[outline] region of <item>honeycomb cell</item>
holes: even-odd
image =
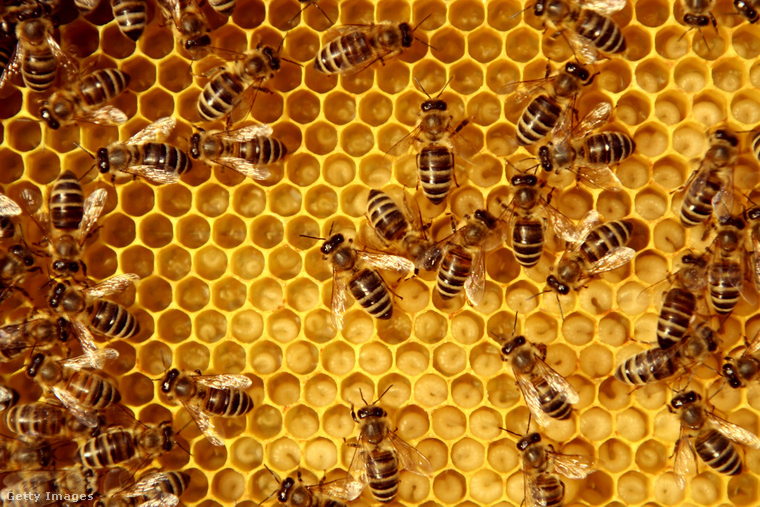
[[[130,406],[143,406],[153,400],[154,387],[151,379],[140,373],[134,373],[121,378],[119,385],[119,390],[122,396],[123,403]]]
[[[629,445],[617,439],[613,438],[605,441],[599,448],[598,456],[600,467],[612,473],[617,473],[629,468],[632,462],[631,449]]]
[[[245,303],[246,295],[246,289],[244,284],[233,278],[227,277],[213,284],[212,291],[212,299],[214,306],[225,311],[232,311],[238,309]]]
[[[112,213],[102,220],[101,236],[106,243],[117,248],[122,248],[131,244],[135,238],[135,224],[132,219],[120,213]]]
[[[160,277],[150,277],[140,281],[138,289],[139,300],[140,304],[150,311],[157,312],[164,310],[171,304],[173,295],[171,285]]]
[[[236,213],[246,218],[250,218],[261,214],[266,208],[266,195],[262,189],[254,185],[244,185],[237,188],[233,196],[233,207]]]
[[[182,245],[188,248],[194,249],[202,246],[208,242],[211,233],[211,229],[208,221],[198,216],[189,216],[180,220],[177,225],[177,238]],[[170,225],[172,224],[168,220],[164,219]],[[171,236],[167,239],[171,240]],[[160,244],[157,246],[164,246]]]
[[[518,28],[509,31],[507,35],[505,50],[508,57],[513,61],[524,63],[529,61],[535,58],[539,51],[539,40],[534,31],[523,28]],[[502,87],[507,83],[502,82]]]
[[[192,325],[190,317],[185,313],[175,309],[171,309],[162,313],[158,320],[157,330],[159,338],[163,341],[170,343],[178,343],[183,341],[189,337],[192,332]]]
[[[433,365],[436,370],[446,376],[450,376],[458,374],[466,367],[467,359],[466,351],[460,347],[452,343],[447,343],[435,348],[433,355]]]
[[[31,151],[39,145],[42,139],[41,128],[39,123],[32,121],[14,121],[7,124],[5,135],[5,142],[14,149],[22,152]],[[52,179],[43,182],[46,183],[52,181]]]
[[[467,45],[469,55],[477,61],[481,63],[487,63],[494,60],[501,54],[502,46],[502,42],[498,33],[486,28],[480,28],[467,36]]]
[[[649,55],[652,50],[652,40],[649,31],[636,27],[627,27],[624,31],[627,47],[626,57],[632,61],[637,61]]]
[[[750,30],[748,26],[744,25],[733,32],[732,37],[732,45],[737,54],[741,57],[747,59],[753,59],[760,55],[760,39],[754,31]]]
[[[668,2],[656,0],[644,0],[646,1],[636,2],[635,9],[636,17],[639,22],[645,26],[650,27],[656,27],[660,26],[666,22],[669,16],[670,6]]]
[[[442,315],[434,311],[429,311],[416,316],[414,324],[414,333],[417,338],[424,343],[432,344],[441,340],[447,335],[448,327],[447,319]]]
[[[393,61],[377,69],[377,85],[380,90],[391,95],[400,93],[408,87],[410,82],[410,71],[408,65],[400,61]],[[355,105],[352,105],[352,109],[348,110],[344,109],[344,112],[352,115],[351,120],[355,115]],[[347,121],[335,122],[340,124],[347,123]]]
[[[301,124],[307,124],[313,122],[318,116],[320,112],[320,102],[318,97],[314,94],[305,90],[301,90],[290,94],[287,99],[287,109],[289,117],[293,120]]]
[[[272,190],[270,196],[271,198],[269,202],[271,211],[278,215],[287,217],[295,215],[301,209],[302,197],[300,191],[296,188],[286,184],[281,184]]]
[[[704,152],[707,147],[706,140],[704,134],[704,129],[694,125],[684,125],[679,127],[673,132],[672,143],[673,148],[685,157],[690,158],[695,157]]]
[[[59,159],[55,154],[48,152],[37,152],[29,155],[26,165],[26,170],[29,178],[36,182],[43,184],[51,183],[60,173],[60,163]]]
[[[719,89],[725,92],[730,93],[735,92],[745,84],[745,65],[739,60],[731,58],[727,58],[717,62],[712,68],[712,80],[714,85]]]
[[[630,214],[631,206],[630,197],[626,194],[621,194],[620,192],[604,191],[598,197],[596,207],[597,211],[607,220],[619,220],[624,218]]]
[[[194,263],[195,271],[202,277],[208,280],[214,280],[222,276],[227,270],[228,261],[225,252],[213,246],[207,246],[196,253],[194,257]]]
[[[751,93],[739,93],[733,96],[730,106],[731,113],[735,120],[742,123],[753,125],[760,121],[760,105]]]
[[[568,342],[574,345],[584,345],[588,343],[594,338],[595,332],[595,328],[594,321],[582,313],[574,313],[566,317],[562,324],[562,335]]]
[[[616,105],[616,115],[618,119],[629,125],[635,126],[646,120],[650,114],[650,99],[643,94],[635,92],[628,92],[619,99]]]
[[[467,484],[464,476],[453,470],[446,470],[436,476],[433,482],[433,492],[436,498],[444,503],[450,505],[461,500],[467,492]]]
[[[649,93],[658,93],[666,87],[669,81],[669,69],[660,61],[656,59],[651,59],[640,63],[636,66],[635,75],[637,84],[645,91]]]
[[[475,93],[482,87],[484,79],[481,65],[470,61],[465,60],[454,65],[451,70],[451,74],[453,78],[451,85],[452,89],[461,94],[468,95]]]
[[[633,136],[640,154],[649,157],[656,157],[662,154],[668,148],[669,142],[668,132],[662,127],[657,124],[652,123],[648,123],[640,127]]]

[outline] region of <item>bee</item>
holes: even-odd
[[[376,401],[355,411],[352,403],[351,408],[351,415],[354,421],[361,426],[356,450],[349,469],[349,475],[362,484],[369,487],[375,499],[380,502],[386,503],[394,501],[398,491],[401,469],[418,475],[432,477],[433,469],[427,458],[415,448],[401,439],[391,427],[387,412],[375,404],[382,398],[382,394]],[[355,493],[359,486],[347,490]]]
[[[760,344],[760,333],[752,341],[748,343],[745,337],[745,349],[740,357],[736,359],[729,356],[725,357],[725,362],[722,368],[723,376],[731,387],[735,389],[745,387],[751,382],[760,378]]]
[[[127,428],[117,427],[90,439],[79,448],[76,457],[77,461],[86,467],[96,469],[108,468],[128,462],[139,460],[144,463],[149,462],[174,448],[174,431],[170,421],[165,421],[158,424],[141,424],[141,428]]]
[[[56,344],[67,341],[70,333],[68,323],[64,318],[41,317],[39,318],[3,325],[0,329],[0,362],[13,361],[19,357],[28,349],[35,348],[40,350],[50,348]]]
[[[41,270],[36,264],[33,253],[24,245],[18,244],[5,249],[0,250],[0,303],[6,300],[14,290],[23,293],[27,298],[31,298],[25,290],[19,286],[27,277],[30,273]]]
[[[403,273],[411,272],[415,265],[409,260],[399,256],[369,253],[357,250],[352,244],[352,240],[346,241],[342,234],[336,234],[325,240],[320,250],[324,259],[331,261],[333,272],[333,283],[331,301],[332,320],[337,330],[342,329],[343,317],[347,304],[346,290],[350,291],[355,300],[371,315],[377,319],[386,320],[391,318],[393,311],[393,304],[387,285],[376,269],[388,269]]]
[[[428,239],[422,226],[406,216],[399,206],[386,193],[372,188],[369,193],[366,216],[378,236],[386,245],[390,245],[396,248],[415,265],[415,273],[421,271],[433,271],[439,266],[443,253],[442,248]]]
[[[613,0],[586,2],[575,0],[537,0],[534,9],[534,14],[546,22],[550,22],[566,40],[580,62],[584,63],[593,63],[598,59],[598,52],[614,54],[621,53],[627,49],[626,41],[619,27],[609,16],[621,10],[626,4],[625,0]]]
[[[30,19],[18,22],[16,26],[16,36],[18,43],[13,56],[0,79],[0,89],[15,75],[20,72],[25,86],[34,92],[41,93],[49,89],[55,81],[59,68],[65,73],[65,83],[74,81],[78,69],[76,65],[53,38],[53,24],[48,18],[34,17]]]
[[[563,69],[551,76],[548,66],[546,78],[537,81],[517,82],[509,84],[503,89],[503,93],[508,93],[521,86],[528,86],[522,91],[518,92],[517,103],[522,103],[529,98],[533,97],[523,112],[518,122],[517,140],[520,145],[525,146],[535,144],[553,131],[557,125],[562,125],[569,121],[566,116],[572,114],[573,104],[582,87],[590,85],[594,78],[582,65],[574,62],[568,62]]]
[[[753,278],[756,287],[760,292],[760,207],[756,206],[746,210],[744,214],[745,221],[749,225],[752,250],[749,254],[749,263]]]
[[[719,341],[715,331],[702,322],[694,331],[681,340],[673,347],[666,349],[655,347],[647,351],[641,352],[629,358],[618,366],[614,375],[620,381],[625,383],[639,386],[668,379],[692,370],[698,365],[703,363],[719,347]]]
[[[530,342],[523,336],[517,336],[503,344],[501,351],[502,360],[510,363],[518,385],[532,414],[542,426],[547,426],[552,419],[564,420],[570,418],[572,411],[571,405],[579,403],[579,395],[568,381],[545,362],[547,350],[545,344],[534,344]]]
[[[190,154],[193,159],[211,162],[230,168],[246,176],[256,180],[264,180],[272,175],[267,166],[282,161],[287,154],[287,148],[282,142],[272,137],[272,129],[267,125],[253,125],[229,131],[202,132],[193,134],[190,141]]]
[[[558,473],[572,479],[583,479],[592,472],[593,460],[583,455],[568,455],[554,452],[553,446],[542,444],[540,434],[532,433],[520,439],[517,444],[517,449],[521,452],[522,458],[523,473],[525,482],[525,500],[527,507],[561,507],[564,499],[564,484],[560,479]]]
[[[346,481],[342,480],[332,481],[327,483],[321,482],[316,485],[304,485],[300,470],[297,474],[297,481],[290,476],[283,481],[273,474],[280,486],[276,493],[278,502],[288,507],[348,507],[343,503],[328,497],[333,496],[339,498],[348,498],[352,500],[359,497],[364,488],[364,484],[350,479]]]
[[[86,15],[91,13],[99,4],[101,0],[74,0],[74,3],[82,15]]]
[[[35,443],[29,443],[18,440],[0,440],[0,467],[3,471],[28,470],[40,470],[45,469],[54,464],[54,459],[53,452],[49,444],[37,442]]]
[[[623,188],[618,178],[609,166],[618,164],[632,155],[636,147],[634,140],[626,134],[615,132],[589,133],[607,121],[613,108],[607,103],[601,103],[585,116],[577,126],[570,128],[560,123],[558,135],[538,150],[539,163],[545,171],[559,173],[563,170],[569,170],[576,173],[578,180],[585,180],[598,187],[609,190],[617,191]]]
[[[13,217],[20,215],[22,211],[21,207],[6,195],[0,194],[0,240],[4,239],[13,238],[16,236],[17,230],[16,223]]]
[[[47,123],[48,127],[54,130],[80,121],[108,125],[120,125],[127,121],[127,114],[112,106],[104,106],[105,103],[113,99],[126,89],[130,80],[130,76],[118,69],[101,69],[93,72],[81,78],[76,84],[56,90],[49,98],[41,102],[39,113],[41,118]]]
[[[222,15],[228,17],[232,15],[236,6],[236,0],[209,0],[209,4],[213,10]]]
[[[83,368],[102,369],[106,361],[117,358],[119,354],[115,349],[98,349],[73,358],[65,359],[38,353],[33,356],[26,371],[27,375],[41,385],[44,391],[55,396],[81,423],[93,429],[98,426],[97,411],[101,411],[119,402],[121,398],[116,382],[97,373],[83,370]]]
[[[93,342],[91,331],[101,334],[109,338],[128,338],[136,335],[141,330],[136,317],[121,305],[102,298],[109,295],[121,293],[131,284],[136,283],[139,279],[138,275],[130,273],[114,276],[94,286],[81,289],[61,283],[56,284],[52,290],[48,303],[51,309],[64,315],[72,326],[86,353],[98,349]]]
[[[674,287],[670,288],[664,295],[658,319],[657,330],[657,338],[659,346],[662,350],[667,350],[679,343],[687,334],[690,325],[697,313],[700,292],[707,286],[707,261],[704,255],[695,257],[692,253],[688,253],[681,257],[681,267],[675,274]]]
[[[753,304],[757,301],[753,294],[744,290],[744,282],[748,256],[744,244],[744,221],[740,218],[730,218],[721,222],[718,228],[718,233],[714,241],[716,247],[714,257],[709,267],[709,293],[713,308],[719,315],[727,315],[731,313],[738,303],[740,295]]]
[[[165,18],[173,23],[175,31],[175,37],[183,48],[195,59],[201,58],[207,50],[211,42],[208,34],[209,30],[206,18],[194,0],[157,0],[157,5],[161,10]]]
[[[28,441],[35,441],[39,439],[69,438],[97,430],[101,422],[94,428],[85,426],[64,407],[46,402],[36,402],[26,404],[16,405],[10,408],[6,414],[5,420],[7,429],[16,434],[22,439]]]
[[[757,22],[759,17],[758,14],[758,10],[760,10],[760,3],[756,0],[734,0],[733,4],[736,11],[742,16],[750,23],[753,24]]]
[[[15,406],[18,401],[19,397],[18,393],[15,390],[8,386],[0,383],[0,412],[5,411]]]
[[[680,222],[685,227],[693,227],[709,219],[714,212],[720,221],[725,220],[731,216],[734,199],[734,164],[738,155],[738,148],[739,140],[735,133],[725,127],[714,131],[709,135],[710,145],[696,172],[692,173],[685,185],[686,190],[680,210]]]
[[[741,458],[733,442],[760,450],[760,439],[750,432],[713,414],[702,400],[700,395],[691,390],[673,397],[668,410],[677,414],[681,423],[681,434],[676,446],[675,453],[674,471],[678,485],[682,490],[685,486],[686,476],[690,471],[691,459],[695,457],[695,451],[706,464],[720,473],[728,475],[739,475],[743,468]]]
[[[241,375],[203,375],[185,372],[172,368],[161,381],[161,390],[170,401],[179,400],[183,405],[209,441],[216,446],[224,446],[223,442],[217,433],[209,416],[226,417],[234,417],[243,416],[252,410],[254,404],[252,398],[244,390],[251,386],[251,382],[248,377]]]
[[[97,489],[97,477],[93,470],[76,468],[70,468],[62,471],[22,471],[5,478],[4,482],[6,487],[0,490],[0,496],[4,501],[5,507],[25,507],[50,505],[65,498],[93,499]]]
[[[190,485],[190,475],[184,472],[176,471],[163,471],[156,469],[151,469],[144,473],[137,482],[127,487],[122,488],[106,497],[105,501],[101,500],[95,503],[95,507],[171,507],[179,503],[179,498]],[[125,469],[116,469],[121,473]]]
[[[751,147],[752,145],[752,152],[757,160],[760,160],[760,130],[755,130],[752,134]]]
[[[127,37],[136,42],[142,34],[145,28],[147,20],[147,0],[111,0],[111,5],[114,18],[117,22],[120,30]]]
[[[180,176],[190,170],[192,166],[192,162],[186,153],[178,148],[162,142],[172,131],[176,125],[176,119],[172,117],[167,117],[157,120],[124,142],[115,142],[106,147],[99,149],[97,153],[97,164],[99,171],[103,174],[111,172],[123,172],[143,177],[157,184],[175,183],[179,181]]]
[[[632,260],[636,251],[626,246],[632,236],[634,226],[631,220],[612,221],[599,224],[597,211],[593,210],[587,213],[581,221],[577,230],[576,242],[563,255],[560,259],[556,269],[556,275],[548,275],[547,280],[547,285],[560,294],[568,294],[571,288],[578,290],[582,287],[584,281],[606,271],[610,271],[622,266]]]
[[[452,126],[453,116],[447,112],[447,102],[439,98],[449,83],[447,83],[434,99],[426,92],[415,76],[415,81],[428,98],[422,105],[418,114],[420,120],[416,128],[392,147],[388,153],[393,154],[408,148],[415,141],[419,143],[419,152],[416,157],[419,181],[423,194],[434,204],[441,204],[446,198],[450,190],[452,182],[455,178],[455,145],[460,152],[464,151],[463,146],[464,139],[457,134],[469,123],[469,119],[463,119],[456,127]]]
[[[206,84],[198,99],[197,110],[200,117],[205,121],[214,121],[229,115],[242,100],[245,92],[249,89],[268,92],[269,90],[262,87],[263,83],[272,78],[280,68],[282,58],[278,55],[281,48],[274,49],[266,44],[242,53],[232,53],[234,59],[225,66],[217,70]]]
[[[711,11],[715,5],[715,0],[681,0],[681,4],[684,11],[683,20],[684,24],[696,29],[712,25],[717,32],[717,23]]]

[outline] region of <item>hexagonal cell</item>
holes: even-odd
[[[177,246],[171,246],[160,251],[158,257],[158,270],[161,275],[171,280],[178,281],[188,274],[192,266],[192,261],[190,253],[183,249]]]
[[[669,3],[663,0],[646,0],[641,2],[637,2],[635,6],[636,19],[642,24],[648,27],[656,27],[665,23],[669,17],[670,7]]]
[[[258,246],[265,249],[272,248],[282,242],[284,234],[284,227],[282,221],[274,217],[269,216],[265,216],[254,221],[251,227],[251,237],[254,243]]]
[[[481,65],[471,61],[464,60],[457,63],[452,67],[451,72],[453,79],[451,85],[454,90],[461,94],[468,95],[477,92],[483,85],[484,78]]]
[[[732,97],[730,108],[732,116],[739,122],[749,125],[754,125],[760,121],[760,105],[753,94],[745,92],[741,92]]]
[[[630,66],[617,59],[611,59],[603,64],[595,81],[603,89],[612,93],[618,93],[623,91],[629,87],[632,80],[631,70]]]
[[[318,97],[312,92],[304,90],[300,90],[288,95],[287,100],[287,109],[289,117],[296,122],[303,124],[307,124],[312,122],[318,117],[320,110],[320,102]]]
[[[218,278],[226,272],[227,268],[227,254],[215,246],[208,246],[195,253],[194,260],[195,271],[202,277],[208,280],[213,280]]]
[[[155,88],[140,95],[139,99],[140,109],[149,120],[154,121],[163,117],[172,116],[175,108],[173,96],[160,88]]]
[[[696,157],[703,153],[707,147],[707,142],[705,136],[704,127],[693,124],[682,125],[675,129],[672,136],[672,145],[674,149],[686,158],[691,158]]]
[[[669,138],[667,130],[658,124],[654,123],[647,123],[638,129],[633,136],[639,153],[648,157],[656,157],[662,154],[668,148],[669,142]]]
[[[667,125],[673,125],[679,123],[689,115],[690,103],[686,100],[682,93],[678,93],[673,91],[669,91],[658,94],[655,103],[655,116],[663,123]]]
[[[652,49],[652,40],[649,32],[641,28],[633,26],[631,26],[624,29],[623,32],[627,45],[626,57],[631,61],[637,61],[649,55]]]
[[[225,311],[232,311],[238,309],[245,303],[246,297],[246,288],[244,284],[233,278],[225,278],[213,284],[212,295],[212,300],[215,307]]]
[[[192,249],[201,247],[209,240],[211,232],[209,222],[198,216],[189,216],[179,221],[177,225],[177,238],[182,245]]]
[[[296,276],[301,272],[302,264],[301,256],[289,247],[284,246],[275,250],[269,255],[268,266],[273,275],[282,280],[288,280]]]
[[[17,115],[24,105],[23,100],[23,95],[19,89],[13,89],[8,96],[2,98],[5,100],[0,101],[0,119],[7,119],[12,118]]]
[[[249,295],[249,299],[254,306],[260,310],[265,311],[272,311],[282,304],[283,300],[282,288],[280,283],[269,278],[260,278],[250,286]]]
[[[434,93],[442,89],[445,85],[447,81],[447,71],[445,67],[435,60],[424,60],[415,65],[411,74],[417,78],[422,87],[429,93]],[[416,114],[423,100],[421,95],[416,95],[417,100],[412,102],[417,104],[407,114],[411,115],[414,114],[414,119],[411,124],[416,124],[417,119]]]
[[[210,291],[207,283],[195,277],[187,277],[180,282],[176,287],[176,295],[175,300],[181,307],[187,311],[192,312],[199,311],[210,302]]]
[[[161,314],[159,318],[157,328],[158,337],[163,341],[171,343],[179,343],[190,337],[192,330],[192,323],[190,317],[185,313],[175,309],[171,309]]]
[[[196,197],[196,208],[203,214],[210,217],[217,217],[226,211],[229,205],[229,191],[225,188],[219,185],[213,184],[208,184],[201,187],[198,191]]]
[[[326,218],[331,216],[337,211],[338,203],[337,193],[329,187],[320,185],[309,190],[306,195],[305,200],[305,208],[308,213],[318,218]]]
[[[139,245],[135,245],[126,249],[122,254],[120,261],[120,266],[124,272],[135,273],[144,278],[152,274],[154,267],[154,256],[153,252]]]
[[[30,179],[38,183],[43,185],[52,183],[60,173],[61,169],[59,157],[54,153],[47,151],[39,151],[28,155],[26,165],[26,170]]]
[[[730,93],[734,92],[745,85],[746,77],[746,67],[742,61],[735,58],[725,58],[715,63],[712,69],[712,79],[715,86],[721,90]]]
[[[508,31],[507,36],[505,50],[507,55],[511,60],[522,63],[525,63],[535,58],[539,51],[539,46],[540,40],[536,33],[532,30],[524,28],[519,28]]]
[[[469,54],[472,58],[481,63],[487,63],[495,59],[501,54],[502,48],[502,41],[498,33],[487,28],[483,27],[468,35],[467,40],[467,45]],[[492,15],[489,11],[489,17]]]
[[[374,74],[376,70],[374,65],[373,65],[357,73],[351,74],[345,74],[340,76],[340,82],[343,89],[351,93],[360,94],[368,91],[372,86],[374,82]]]
[[[105,242],[112,246],[119,248],[128,246],[135,240],[135,225],[133,220],[125,215],[118,213],[113,213],[102,219],[101,236]]]
[[[6,142],[13,148],[19,151],[25,152],[30,151],[37,147],[40,143],[42,139],[41,127],[39,123],[32,121],[22,121],[16,120],[8,123],[6,127],[5,136]]]
[[[673,76],[675,84],[686,93],[696,93],[706,86],[708,79],[707,70],[701,60],[691,58],[679,59],[675,67]]]
[[[371,92],[361,98],[358,110],[360,119],[364,122],[372,126],[378,126],[384,124],[390,117],[393,112],[393,101],[383,94],[376,92]]]
[[[354,123],[343,130],[341,134],[341,147],[345,152],[354,157],[360,157],[365,154],[374,147],[375,140],[372,131],[365,125]]]
[[[649,93],[657,93],[666,87],[669,81],[669,77],[670,73],[668,68],[664,63],[657,59],[651,59],[640,63],[636,67],[635,74],[637,84],[645,91]]]
[[[193,81],[188,62],[174,55],[159,63],[158,72],[158,78],[160,85],[172,92],[178,93],[191,85]]]

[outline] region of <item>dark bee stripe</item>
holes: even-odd
[[[366,464],[367,480],[369,486],[375,499],[384,503],[391,502],[396,496],[398,490],[399,478],[399,465],[397,455],[393,451],[376,448],[368,453],[365,463]]]
[[[472,257],[467,251],[460,247],[456,246],[448,250],[444,256],[441,262],[437,277],[437,290],[441,298],[445,300],[454,298],[460,293],[472,269]]]
[[[173,146],[163,143],[146,143],[140,145],[141,165],[148,165],[164,171],[181,175],[191,168],[191,161],[188,155],[183,151]]]
[[[208,396],[204,407],[206,412],[217,416],[226,417],[233,417],[247,414],[253,407],[253,401],[247,393],[233,388],[224,389],[208,388]]]
[[[240,99],[245,87],[239,78],[231,72],[225,70],[216,75],[204,88],[197,104],[197,109],[201,118],[206,121],[213,121],[218,119],[231,112]]]
[[[369,314],[378,319],[386,320],[391,318],[393,310],[392,302],[387,288],[383,280],[376,271],[364,269],[354,276],[348,283],[348,288],[354,298]]]
[[[102,69],[94,72],[84,77],[79,85],[79,91],[85,103],[91,106],[97,106],[114,98],[124,90],[129,82],[129,76],[123,72],[117,69]]]
[[[756,159],[760,160],[760,131],[756,132],[753,136],[752,143],[752,151]]]
[[[542,94],[532,100],[527,107],[520,118],[518,123],[517,140],[520,145],[530,145],[536,143],[548,134],[556,125],[559,119],[562,109],[553,99],[546,95]]]
[[[542,376],[533,380],[533,383],[538,393],[540,403],[542,411],[550,417],[560,420],[564,420],[569,418],[572,412],[572,406],[566,400],[565,395],[552,388]]]
[[[236,6],[236,0],[209,0],[209,5],[218,13],[224,16],[231,16],[233,13]]]
[[[713,211],[713,198],[720,190],[723,184],[720,177],[717,172],[713,171],[705,181],[704,186],[694,184],[690,185],[684,197],[680,211],[680,222],[685,227],[693,227],[709,219]]]
[[[116,338],[128,338],[136,335],[140,330],[140,326],[136,318],[126,309],[115,303],[105,300],[96,300],[93,305],[87,308],[89,326],[97,332],[109,337]]]
[[[79,449],[78,458],[81,463],[92,468],[106,468],[130,460],[136,456],[136,449],[133,436],[130,432],[123,430],[114,430],[89,440]]]
[[[562,507],[564,498],[564,484],[555,473],[544,472],[539,474],[535,479],[535,489],[534,493],[535,505],[538,507]]]
[[[102,410],[113,404],[118,403],[121,399],[120,393],[111,380],[91,372],[75,371],[70,375],[65,388],[78,400],[81,405],[92,408],[96,410]]]
[[[59,230],[76,230],[79,226],[84,214],[84,194],[76,176],[70,171],[65,171],[55,182],[51,191],[50,204],[49,203],[52,226]]]
[[[278,140],[273,138],[257,136],[245,142],[235,142],[225,141],[225,145],[223,151],[228,155],[245,160],[256,165],[266,165],[275,163],[282,159],[287,153],[287,148]]]
[[[409,224],[399,208],[396,204],[388,195],[381,191],[373,189],[369,193],[367,208],[370,222],[377,233],[387,241],[398,241],[405,237],[409,229]]]
[[[514,223],[512,238],[512,245],[514,253],[516,259],[522,266],[529,267],[535,266],[539,261],[543,252],[544,236],[544,230],[542,222],[537,219],[527,218],[529,219],[519,218]]]
[[[593,42],[598,50],[609,53],[620,53],[626,49],[626,42],[620,29],[614,21],[608,17],[590,9],[582,9],[575,27],[575,31],[581,36]]]
[[[623,220],[619,221],[613,221],[602,224],[592,229],[580,247],[580,251],[585,257],[589,264],[593,264],[597,262],[614,249],[626,245],[630,239],[633,231],[633,223],[629,220]]]
[[[737,475],[741,473],[742,469],[742,462],[739,454],[736,448],[728,438],[718,431],[714,429],[710,429],[700,433],[697,437],[695,443],[695,447],[698,454],[707,465],[719,472],[728,475]]]
[[[374,54],[370,39],[368,34],[362,31],[354,31],[332,41],[322,48],[314,62],[314,68],[318,71],[329,74],[349,71],[370,60]]]
[[[434,144],[423,147],[417,157],[417,165],[419,172],[420,184],[424,194],[429,200],[435,204],[439,204],[444,201],[450,190],[454,172],[454,155],[448,147],[441,145]]]
[[[4,73],[7,66],[10,61],[13,54],[14,49],[8,46],[7,42],[2,42],[0,45],[0,76]]]
[[[122,33],[129,38],[136,42],[142,34],[146,25],[147,15],[147,2],[144,0],[111,0],[112,10],[114,16]]]
[[[663,349],[668,349],[683,339],[686,334],[689,324],[696,311],[696,298],[692,293],[680,288],[673,288],[666,293],[664,298],[658,319],[657,330],[657,337],[659,346]]]
[[[743,275],[741,266],[727,260],[714,263],[710,266],[709,281],[709,291],[714,310],[718,313],[723,315],[731,313],[739,302],[740,292],[738,288],[741,284]]]
[[[17,434],[29,437],[36,437],[47,438],[60,436],[63,430],[67,415],[66,409],[43,402],[37,402],[28,404],[14,406],[6,413],[6,424],[9,430]]]
[[[655,348],[650,350],[639,353],[623,362],[615,371],[615,377],[622,382],[634,385],[641,385],[665,379],[675,374],[676,369],[671,359],[671,355],[666,351],[660,348]]]
[[[55,80],[58,65],[56,57],[48,45],[46,43],[38,47],[32,46],[24,51],[22,62],[22,75],[25,85],[31,90],[37,92],[44,92],[52,85]]]
[[[579,150],[580,157],[589,163],[596,165],[612,165],[616,164],[630,156],[635,149],[635,143],[631,137],[625,134],[614,132],[604,132],[606,133],[595,134],[585,138],[582,146]]]

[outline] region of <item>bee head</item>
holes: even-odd
[[[402,47],[407,48],[411,46],[413,42],[413,34],[414,30],[409,24],[404,22],[399,24],[399,29],[401,33],[401,43]]]
[[[63,317],[59,317],[56,321],[56,325],[58,334],[58,339],[62,342],[66,342],[69,337],[69,324],[67,320]]]
[[[110,169],[109,164],[108,155],[108,151],[106,147],[98,149],[97,154],[97,163],[98,169],[102,174],[108,173]]]
[[[24,246],[20,245],[15,245],[9,248],[9,253],[19,258],[26,267],[30,267],[34,265],[34,258],[32,254]]]
[[[538,181],[536,176],[532,175],[524,174],[520,174],[512,177],[511,182],[512,186],[517,186],[521,185],[534,186],[536,185]]]
[[[540,443],[542,439],[538,433],[532,433],[520,439],[517,444],[517,449],[520,451],[525,451],[530,445]]]
[[[269,64],[273,71],[279,70],[280,66],[280,58],[278,57],[270,46],[264,46],[261,51],[264,56],[269,60]]]
[[[282,483],[277,496],[278,501],[282,503],[287,503],[288,496],[289,496],[292,489],[295,483],[294,479],[288,476]]]
[[[172,450],[174,446],[174,432],[171,421],[165,421],[160,423],[159,427],[161,431],[162,439],[162,448],[166,453]]]
[[[48,103],[49,102],[45,101],[40,109],[40,116],[47,124],[50,129],[56,130],[60,127],[60,123],[56,120],[51,111],[48,107]]]
[[[710,22],[710,18],[705,15],[696,15],[686,13],[683,18],[683,21],[686,25],[694,27],[704,27],[709,26]]]
[[[567,295],[571,288],[567,285],[559,282],[559,280],[553,275],[549,275],[547,278],[547,284],[548,286],[562,295]]]
[[[757,10],[752,7],[749,3],[743,0],[734,0],[733,4],[735,8],[740,14],[746,18],[749,23],[756,23],[758,20],[758,14]]]
[[[200,147],[201,137],[200,133],[196,133],[191,136],[190,141],[190,154],[192,158],[197,159],[201,156],[201,151]]]
[[[324,255],[328,255],[336,249],[342,244],[343,244],[345,240],[342,234],[335,234],[324,243],[320,250]]]
[[[551,160],[549,147],[546,145],[540,147],[538,151],[538,155],[541,167],[547,172],[553,171],[553,164]]]
[[[204,35],[192,38],[187,39],[184,44],[184,48],[189,52],[191,52],[196,49],[209,46],[212,43],[208,34],[204,34]]]
[[[27,369],[27,375],[32,378],[33,378],[38,374],[40,366],[42,365],[45,360],[45,355],[41,353],[37,353],[32,357],[29,365]]]
[[[48,303],[51,308],[57,308],[60,304],[63,296],[66,290],[66,285],[62,283],[58,283],[54,288],[52,292],[52,295]]]
[[[734,389],[740,388],[742,384],[738,377],[738,375],[732,358],[726,358],[727,362],[723,364],[722,371],[723,375],[726,380],[730,386]]]
[[[447,111],[447,104],[444,100],[438,99],[431,99],[423,102],[421,108],[422,112],[428,112],[432,110]]]
[[[711,138],[712,141],[721,141],[729,143],[733,147],[738,146],[739,142],[738,138],[731,130],[727,129],[718,129],[712,133]]]
[[[760,216],[760,207],[755,207],[749,209],[745,211],[745,217],[747,221],[752,221],[757,220]]]
[[[373,405],[369,405],[361,408],[357,412],[357,417],[359,421],[372,417],[377,418],[381,418],[387,416],[387,412],[381,407]]]
[[[701,396],[693,391],[691,391],[675,396],[671,401],[671,405],[674,409],[678,409],[683,407],[689,404],[698,402],[701,400]]]
[[[517,348],[526,344],[526,338],[523,336],[518,336],[513,339],[505,343],[502,348],[502,352],[506,357],[513,352]]]
[[[180,374],[179,370],[175,368],[168,371],[161,383],[161,391],[166,394],[170,393],[173,389],[176,381]]]
[[[79,270],[79,262],[67,262],[62,260],[58,260],[53,262],[52,267],[53,270],[59,273],[77,273]]]
[[[538,17],[542,16],[544,13],[546,9],[545,0],[537,0],[534,6],[534,15]]]
[[[590,73],[582,66],[574,62],[568,62],[565,67],[565,72],[579,79],[580,81],[585,82],[589,79]]]

